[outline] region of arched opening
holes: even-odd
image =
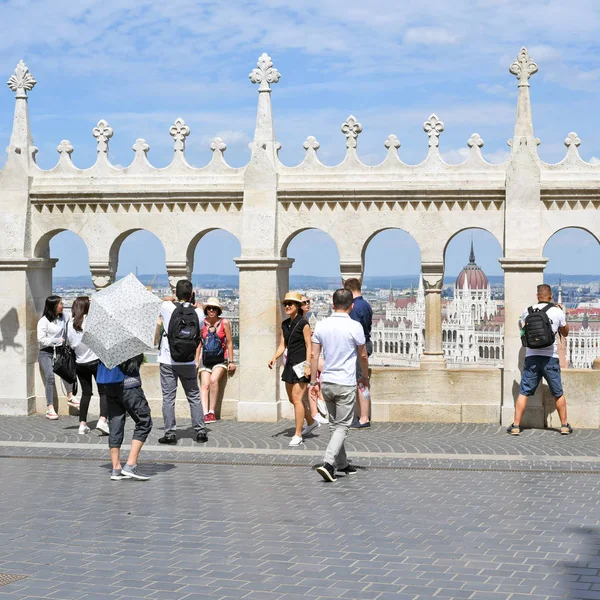
[[[569,334],[567,338],[558,335],[558,350],[561,367],[566,368],[590,369],[595,358],[600,356],[598,344],[600,340],[600,248],[597,237],[584,228],[568,227],[557,231],[547,240],[542,254],[549,259],[544,272],[544,283],[551,285],[554,302],[559,302],[564,306],[569,326]]]
[[[63,297],[66,315],[70,315],[70,310],[73,300],[79,295],[90,295],[94,292],[89,265],[88,249],[86,244],[81,237],[72,231],[63,229],[50,232],[45,235],[37,242],[34,252],[35,257],[58,259],[52,270],[52,276],[51,285],[47,290],[46,296],[56,294]],[[44,298],[36,298],[36,307],[40,313],[43,307]]]
[[[294,262],[289,272],[289,290],[298,292],[307,296],[311,303],[307,316],[312,327],[331,313],[331,291],[339,288],[341,284],[340,262],[339,253],[336,243],[330,235],[318,229],[305,229],[295,233],[287,239],[282,248],[281,255],[293,258]]]
[[[425,320],[425,306],[424,293],[421,277],[421,259],[419,246],[411,235],[400,229],[391,228],[378,231],[367,240],[362,251],[364,268],[363,277],[363,295],[371,303],[374,312],[373,327],[379,324],[384,339],[392,343],[393,358],[380,359],[375,351],[370,358],[370,364],[378,365],[418,367],[424,345],[422,332]],[[412,352],[408,352],[408,346],[393,340],[413,339]]]
[[[501,359],[496,357],[494,346],[502,347],[504,340],[504,277],[499,261],[503,254],[501,245],[496,237],[491,233],[482,229],[471,228],[459,231],[448,241],[445,251],[445,270],[442,294],[442,316],[443,326],[458,328],[462,333],[459,346],[452,346],[441,341],[449,368],[458,368],[463,366],[488,368],[501,365]]]
[[[141,282],[151,291],[162,297],[171,293],[166,269],[165,252],[162,242],[154,233],[141,229],[124,232],[114,241],[110,251],[111,261],[116,268],[116,274],[117,280],[131,273],[135,274]]]
[[[223,308],[223,317],[229,320],[231,327],[235,361],[239,359],[239,272],[234,260],[235,257],[239,257],[241,253],[241,246],[239,240],[231,233],[222,229],[214,229],[199,233],[193,238],[188,247],[187,254],[188,263],[192,268],[192,277],[197,301],[203,304],[210,298],[217,298]]]

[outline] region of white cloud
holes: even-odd
[[[600,164],[600,158],[596,157],[597,156],[593,156],[587,161],[591,164],[595,165]]]
[[[420,27],[416,28],[412,28],[407,30],[404,36],[404,41],[406,44],[433,45],[443,45],[454,44],[458,42],[458,36],[453,34],[442,28],[434,27]]]
[[[467,147],[452,150],[445,152],[441,152],[441,155],[444,161],[450,164],[458,164],[462,163],[466,161],[469,155],[469,148]]]

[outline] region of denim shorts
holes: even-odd
[[[520,387],[520,394],[527,396],[533,395],[542,378],[546,380],[552,394],[556,398],[560,397],[564,394],[562,386],[559,359],[554,357],[538,356],[528,356],[525,360]]]

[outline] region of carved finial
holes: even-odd
[[[581,142],[580,138],[578,136],[575,132],[570,132],[564,142],[565,146],[570,150],[573,146],[575,149],[580,146]]]
[[[63,155],[68,159],[73,152],[74,148],[71,143],[67,140],[62,140],[57,147],[57,151],[63,158]]]
[[[93,135],[97,140],[97,152],[99,153],[108,154],[108,141],[113,135],[113,130],[108,124],[105,120],[100,120],[97,125],[93,130]]]
[[[274,84],[278,82],[281,76],[281,75],[277,69],[273,67],[273,63],[271,57],[264,53],[258,58],[257,67],[248,75],[253,84],[260,83],[259,91],[270,91],[270,84]]]
[[[145,156],[151,147],[147,143],[143,138],[138,138],[132,148],[136,152],[136,156]]]
[[[538,71],[538,65],[532,61],[526,48],[522,47],[515,61],[510,65],[509,72],[515,75],[519,80],[518,86],[529,86],[528,79]]]
[[[356,119],[353,115],[350,115],[344,124],[342,125],[341,130],[344,134],[346,138],[346,149],[355,149],[357,146],[357,137],[363,130],[362,126]]]
[[[392,135],[389,135],[384,143],[385,148],[389,150],[397,150],[400,148],[401,144],[396,135],[394,134],[390,134]]]
[[[467,142],[468,147],[471,148],[481,148],[485,145],[483,140],[478,133],[473,133]]]
[[[174,146],[174,151],[183,153],[185,149],[185,138],[190,135],[190,128],[187,126],[182,118],[176,118],[174,125],[170,127],[170,135],[175,139]]]
[[[7,84],[12,91],[16,93],[16,98],[27,98],[27,91],[31,91],[37,82],[31,74],[23,60],[20,60],[15,69],[14,73],[8,80]]]
[[[320,144],[314,136],[308,136],[304,143],[303,144],[304,149],[315,153],[320,148]]]
[[[429,138],[429,147],[439,147],[439,139],[440,133],[444,131],[444,123],[433,113],[428,120],[424,123],[423,127],[424,131],[428,134]]]
[[[210,149],[214,152],[218,151],[222,153],[224,153],[227,148],[226,144],[220,137],[216,137],[212,142],[210,145]]]

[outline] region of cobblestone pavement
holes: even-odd
[[[328,485],[309,467],[319,462],[327,436],[323,428],[299,450],[287,450],[290,423],[258,424],[222,422],[212,425],[208,446],[192,443],[189,424],[182,423],[180,446],[166,449],[156,444],[160,422],[143,452],[143,469],[154,477],[148,482],[110,481],[105,438],[78,435],[76,417],[51,422],[35,417],[0,419],[0,600],[34,599],[78,600],[125,599],[187,600],[244,598],[248,600],[345,599],[502,599],[509,600],[600,599],[600,487],[599,432],[582,430],[564,438],[554,431],[528,431],[516,440],[494,426],[380,424],[367,431],[351,432],[349,440],[359,472]],[[27,576],[4,586],[2,574]]]

